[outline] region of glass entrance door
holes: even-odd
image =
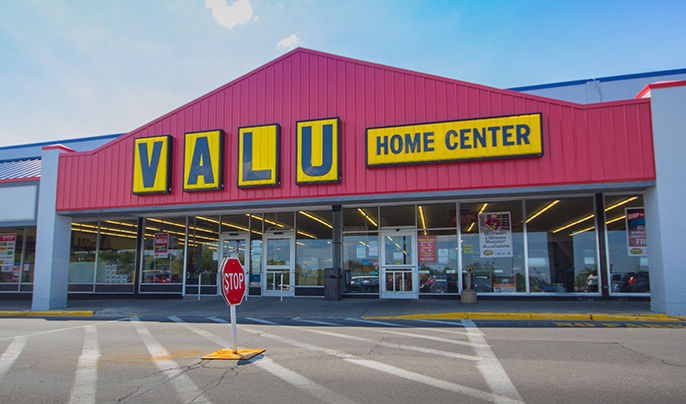
[[[249,262],[246,258],[248,256],[249,236],[247,232],[239,232],[235,233],[222,233],[220,236],[219,260],[218,261],[219,268],[217,277],[220,277],[221,268],[224,258],[237,258],[241,264],[246,274],[249,274],[250,273]],[[248,276],[246,275],[246,292],[248,289]],[[217,284],[221,286],[221,280],[217,278]],[[218,288],[218,294],[222,293]]]
[[[385,231],[381,233],[381,277],[380,281],[381,289],[381,298],[407,298],[414,299],[418,298],[418,275],[416,245],[416,231]]]
[[[295,262],[295,236],[293,232],[275,232],[271,233],[265,233],[263,237],[263,271],[262,296],[294,296]]]

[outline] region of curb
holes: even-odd
[[[92,311],[81,311],[59,310],[33,311],[6,310],[5,310],[0,311],[0,316],[24,317],[39,316],[93,316],[94,312]]]
[[[598,321],[626,321],[657,322],[682,322],[686,320],[683,316],[674,317],[658,313],[652,314],[641,314],[631,313],[623,314],[619,313],[615,314],[607,313],[560,313],[516,312],[454,312],[450,313],[439,313],[417,314],[389,316],[364,316],[363,319],[451,319],[455,320],[468,319],[511,320],[575,320]]]

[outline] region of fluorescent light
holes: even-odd
[[[360,208],[357,208],[358,212],[375,227],[379,226],[377,224],[377,223]]]
[[[614,208],[625,204],[637,199],[639,197],[635,196],[633,197],[631,197],[623,201],[621,201],[606,208],[605,210],[606,212]]]
[[[423,209],[421,205],[418,207],[420,214],[421,221],[422,223],[422,227],[424,230],[424,235],[427,235],[426,228],[425,219]]]
[[[303,211],[299,211],[299,213],[320,223],[332,229],[334,227],[333,226],[322,219],[319,218],[307,212]]]
[[[581,223],[594,217],[594,216],[595,215],[591,214],[589,215],[584,217],[580,219],[568,224],[561,227],[552,231],[554,233],[556,233],[573,226],[577,224]]]
[[[488,203],[484,203],[478,213],[479,214],[483,213],[486,208],[488,205]]]
[[[556,200],[550,203],[533,215],[526,220],[526,223],[528,223],[535,218],[546,211],[554,206],[558,203],[560,202],[560,200]]]

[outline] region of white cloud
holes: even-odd
[[[276,48],[278,49],[285,50],[290,50],[298,46],[303,44],[303,42],[295,35],[297,34],[293,34],[289,36],[282,39],[276,44]]]
[[[212,9],[212,16],[216,21],[227,29],[231,29],[239,24],[244,25],[249,22],[253,15],[253,10],[249,0],[238,0],[229,6],[226,0],[205,0],[205,7]]]

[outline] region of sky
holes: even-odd
[[[0,146],[59,140],[129,132],[299,46],[348,57],[501,88],[682,68],[686,68],[686,1],[585,1],[486,1],[300,0],[0,0]]]

